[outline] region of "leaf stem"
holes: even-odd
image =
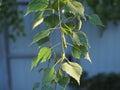
[[[50,48],[52,49],[60,45],[62,43],[58,43],[53,46]]]
[[[72,47],[74,46],[72,44],[67,42],[67,46],[68,45]]]
[[[58,0],[58,9],[59,21],[60,29],[62,28],[61,21],[62,23],[61,18],[60,5],[60,0]],[[63,44],[64,40],[63,42],[64,38],[64,33],[61,29],[61,35],[62,47],[62,53],[65,53],[64,46],[64,42]]]

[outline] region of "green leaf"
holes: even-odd
[[[80,17],[77,17],[77,29],[78,31],[81,30],[82,24],[82,20],[81,22]]]
[[[82,4],[82,3],[79,2],[74,0],[68,0],[67,3],[66,7],[63,9],[65,12],[70,12],[77,16],[79,16],[86,20],[85,16],[84,15],[84,8]]]
[[[50,59],[51,55],[51,48],[44,47],[41,49],[40,50],[38,54],[37,58],[35,58],[32,62],[32,64],[31,69],[32,69],[38,65],[40,63],[46,62],[46,61]]]
[[[55,14],[50,14],[52,15],[47,16],[44,20],[47,25],[52,28],[53,28],[59,24],[59,16]]]
[[[32,44],[37,42],[44,38],[47,38],[45,37],[49,36],[50,32],[50,30],[43,30],[41,31],[37,34],[35,36],[32,42]]]
[[[66,11],[63,9],[62,12],[66,18],[75,17],[73,13]]]
[[[56,77],[56,73],[54,69],[55,68],[47,68],[45,69],[44,70],[44,74],[42,80],[42,86],[46,86],[47,84],[52,82],[55,78]]]
[[[41,90],[56,90],[52,87],[47,85],[46,86],[42,86]]]
[[[74,47],[72,49],[72,56],[77,59],[80,59],[81,57],[81,52],[78,45],[74,45]]]
[[[89,47],[89,45],[87,37],[85,33],[81,31],[79,32],[78,33],[79,39],[81,43],[81,45]]]
[[[88,47],[84,46],[79,45],[81,46],[75,45],[74,45],[72,49],[72,56],[77,59],[84,58],[85,58],[88,52]]]
[[[37,42],[38,47],[39,47],[49,41],[49,37],[46,37],[42,39]]]
[[[87,53],[85,57],[85,59],[89,61],[91,63],[92,63],[91,59],[89,55],[89,53]]]
[[[69,22],[64,23],[72,30],[76,27],[75,26],[74,22],[71,21]]]
[[[58,0],[55,0],[53,4],[52,3],[52,8],[57,11],[58,11]],[[61,10],[65,5],[67,0],[59,0],[60,8]]]
[[[80,77],[82,73],[82,69],[80,65],[76,63],[72,62],[67,62],[69,63],[64,63],[62,66],[62,70],[64,71],[76,80],[80,86]]]
[[[62,70],[60,69],[59,68],[57,81],[60,86],[64,89],[65,89],[67,84],[69,83],[70,80],[71,79],[65,76],[64,75]]]
[[[44,63],[42,62],[46,62],[46,60],[50,59],[51,55],[51,48],[44,47],[39,51],[38,55],[37,62]]]
[[[32,12],[43,11],[48,7],[49,1],[50,0],[30,0],[26,14],[26,15]]]
[[[44,12],[39,11],[35,13],[35,18],[36,20],[33,25],[32,28],[33,30],[35,28],[43,22],[44,18],[42,17]]]
[[[72,40],[78,45],[86,46],[89,47],[89,45],[87,37],[85,33],[81,31],[77,32],[73,32],[73,35]]]
[[[31,70],[38,65],[37,64],[36,61],[37,63],[37,58],[36,58],[32,60],[31,69]]]
[[[81,43],[77,32],[73,32],[73,34],[72,38],[73,42],[74,42],[78,45],[81,45]]]
[[[62,27],[61,30],[66,34],[72,35],[72,30],[73,30],[75,25],[74,24],[73,22],[68,22],[66,23],[62,23]]]
[[[39,88],[40,86],[40,82],[36,82],[34,85],[32,90],[35,90]]]
[[[63,76],[65,77],[62,77],[58,78],[58,84],[64,89],[65,89],[67,84],[69,83],[70,79],[70,78]]]
[[[94,14],[90,16],[88,16],[90,23],[94,25],[98,25],[104,27],[104,26],[99,16],[95,14]]]

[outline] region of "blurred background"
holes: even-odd
[[[92,14],[93,12],[99,15],[101,18],[103,22],[106,27],[102,28],[92,25],[91,26],[89,22],[84,22],[82,29],[87,35],[91,47],[89,51],[92,60],[92,64],[91,64],[87,61],[82,59],[78,61],[80,63],[84,70],[81,81],[81,87],[79,87],[75,81],[71,78],[71,82],[67,88],[67,90],[120,90],[120,4],[120,0],[90,0],[86,0],[86,2],[82,2],[85,4],[85,12],[88,14]],[[37,68],[31,72],[30,70],[31,64],[32,59],[37,55],[38,49],[36,45],[30,45],[33,39],[34,35],[42,29],[46,28],[46,27],[43,23],[41,27],[37,27],[33,32],[32,28],[33,20],[34,22],[33,14],[29,14],[28,16],[24,16],[25,13],[27,9],[27,7],[29,0],[2,0],[2,4],[0,7],[0,90],[32,90],[32,88],[35,82],[39,82],[41,79],[41,75],[37,72]],[[57,38],[53,38],[54,43],[58,41],[58,40],[57,33],[53,36]],[[68,49],[67,56],[71,57]],[[56,90],[61,90],[61,89],[58,85]],[[58,55],[59,54],[59,50],[57,50]],[[71,60],[75,60],[73,59],[71,58]],[[88,2],[88,4],[85,3]]]

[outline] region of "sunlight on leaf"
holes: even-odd
[[[30,0],[26,14],[27,15],[32,12],[43,11],[48,7],[49,1],[50,0]]]
[[[74,0],[68,0],[66,7],[64,8],[65,12],[72,12],[74,15],[79,16],[86,20],[85,16],[84,15],[84,8],[82,4],[82,3],[79,2]]]
[[[85,57],[85,59],[86,59],[91,63],[92,63],[91,59],[89,55],[89,53],[87,53]]]
[[[52,51],[51,53],[51,48],[44,47],[41,49],[40,50],[38,54],[37,58],[36,58],[32,61],[32,65],[31,68],[32,69],[38,65],[40,63],[46,62],[46,61],[50,59],[51,55]]]
[[[79,64],[72,62],[67,62],[69,63],[65,63],[61,66],[63,71],[64,71],[76,80],[80,86],[80,79],[82,72],[82,68]]]
[[[50,32],[50,30],[43,30],[41,31],[37,34],[35,36],[32,42],[32,44],[37,42],[42,39],[48,36],[49,36]]]

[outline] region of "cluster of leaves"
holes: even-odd
[[[22,23],[23,23],[23,18],[22,18],[19,16],[23,14],[22,11],[18,10],[17,0],[2,0],[0,7],[0,31],[5,30],[7,26],[10,30],[11,30],[13,31],[9,31],[13,33],[9,33],[9,37],[13,39],[13,41],[15,41],[17,36],[22,35],[24,36],[25,35],[24,28],[24,27]]]
[[[120,4],[119,6],[120,0],[86,0],[88,4],[92,9],[94,12],[94,13],[98,14],[101,18],[103,22],[105,25],[109,22],[111,21],[116,24],[117,24],[117,23],[120,19]]]
[[[93,14],[94,15],[89,16],[84,14],[84,7],[81,2],[79,2],[75,0],[31,0],[29,3],[27,13],[26,11],[26,15],[32,12],[34,12],[35,17],[35,21],[33,25],[33,29],[35,28],[43,22],[48,26],[48,29],[44,30],[42,30],[38,33],[35,36],[32,43],[37,43],[40,48],[40,49],[37,56],[32,62],[32,64],[31,69],[32,69],[40,64],[45,63],[43,62],[52,61],[53,62],[51,66],[42,69],[39,71],[43,71],[44,73],[42,80],[41,86],[41,90],[54,90],[53,86],[56,84],[58,84],[64,89],[69,82],[69,78],[68,75],[74,78],[78,83],[80,86],[80,79],[82,72],[82,68],[79,64],[75,62],[71,62],[66,56],[66,54],[65,52],[68,47],[72,47],[71,55],[76,59],[80,60],[78,59],[84,58],[91,62],[89,55],[89,46],[87,37],[85,33],[81,31],[82,24],[82,20],[83,21],[89,20],[91,24],[93,24],[103,26],[103,25],[100,19],[97,15]],[[58,44],[46,47],[45,48],[44,44],[50,41],[50,34],[56,30],[60,32],[61,39],[62,40],[58,42]],[[54,48],[58,46],[61,45],[61,57],[55,57],[57,56],[55,53]],[[73,43],[69,43],[66,38],[66,36],[69,36],[72,42]],[[34,88],[32,89],[36,89],[39,85],[39,83],[36,83]],[[86,15],[87,17],[87,19],[86,20]],[[75,22],[76,20],[77,22],[77,23]]]

